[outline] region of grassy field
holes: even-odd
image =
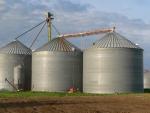
[[[70,93],[58,92],[60,93],[54,92],[34,92],[28,91],[30,92],[0,92],[0,98],[4,98],[7,97],[5,98],[12,97],[36,97],[51,96],[61,97],[68,96],[105,96],[109,95],[107,96],[112,95],[110,96],[115,95],[124,95],[133,94],[131,93],[123,93],[109,94],[95,94],[83,93],[79,92],[75,93]],[[150,93],[150,89],[146,89],[145,88],[144,93]],[[140,94],[142,93],[133,93],[136,95]]]
[[[0,98],[9,97],[36,97],[51,96],[61,97],[68,96],[91,96],[106,95],[115,95],[113,94],[96,94],[82,93],[79,92],[75,93],[70,93],[56,92],[0,92]]]

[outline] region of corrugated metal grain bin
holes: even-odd
[[[150,71],[149,70],[145,70],[144,75],[144,88],[146,89],[150,89]]]
[[[137,92],[143,92],[143,49],[142,49],[135,44],[128,40],[126,38],[115,32],[111,32],[107,34],[102,38],[95,43],[94,43],[92,47],[84,51],[83,60],[83,91],[89,93],[116,93]]]
[[[82,60],[83,55],[81,51],[76,47],[70,43],[66,40],[62,38],[56,38],[47,43],[43,46],[35,51],[32,55],[32,90],[35,91],[41,91],[58,92],[62,92],[67,91],[70,87],[74,87],[80,89],[78,90],[82,90]]]
[[[22,90],[30,90],[31,86],[31,50],[21,43],[22,42],[17,41],[13,41],[0,49],[0,89],[1,91],[5,90],[9,91],[13,91],[17,89]]]

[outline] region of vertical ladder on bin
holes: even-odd
[[[5,77],[5,81],[17,91],[19,91],[19,89],[12,83],[6,78]]]

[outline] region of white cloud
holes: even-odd
[[[5,0],[0,0],[0,5],[4,5],[6,3]]]
[[[0,12],[5,10],[5,0],[0,0]]]
[[[125,16],[119,14],[113,13],[102,12],[93,10],[89,4],[85,4],[81,5],[81,4],[74,3],[68,0],[54,0],[56,1],[48,0],[31,0],[27,2],[26,0],[15,0],[18,2],[14,2],[8,3],[12,0],[8,0],[9,2],[4,6],[8,8],[7,9],[4,13],[0,14],[1,23],[4,23],[8,21],[11,23],[10,26],[14,26],[18,24],[19,26],[22,22],[22,26],[21,24],[20,29],[23,25],[22,21],[26,22],[24,23],[34,24],[40,20],[45,18],[44,13],[47,11],[52,11],[53,14],[54,12],[54,18],[55,18],[54,22],[60,31],[65,33],[70,32],[74,32],[91,29],[98,28],[111,27],[115,25],[116,26],[118,31],[128,35],[129,36],[135,35],[139,35],[143,37],[143,38],[138,39],[146,42],[150,41],[149,37],[150,33],[149,34],[150,25],[143,22],[142,20],[138,19],[132,20],[128,18]],[[139,37],[131,37],[131,40],[134,40]],[[4,4],[4,0],[0,0],[0,4]]]
[[[88,4],[79,4],[72,2],[69,0],[32,0],[28,1],[24,0],[16,0],[16,2],[12,2],[12,0],[8,0],[5,4],[6,0],[1,0],[0,2],[0,6],[4,6],[0,8],[0,24],[1,44],[10,40],[18,34],[31,27],[45,18],[44,14],[46,11],[50,11],[54,14],[54,18],[53,22],[57,27],[61,33],[68,33],[73,32],[84,31],[92,29],[109,27],[116,26],[116,30],[130,39],[130,40],[140,44],[145,50],[145,55],[146,61],[148,61],[149,55],[150,50],[148,48],[150,47],[148,42],[150,42],[150,24],[145,23],[143,20],[139,19],[130,19],[126,16],[115,13],[111,13],[98,11],[94,10],[94,8]],[[41,42],[45,42],[42,40],[46,40],[47,39],[42,37],[47,37],[47,31],[41,35],[41,37],[39,40],[38,45],[41,45],[40,41]],[[25,41],[31,42],[30,39],[25,37]],[[92,36],[95,37],[99,37],[99,35],[97,36]],[[36,34],[33,34],[33,38],[34,36]],[[150,68],[150,64],[149,62],[149,66]],[[29,37],[31,37],[30,34]]]

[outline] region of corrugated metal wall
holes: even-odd
[[[83,91],[89,93],[112,93],[119,92],[117,93],[134,92],[143,92],[143,50],[137,46],[120,35],[116,33],[112,32],[114,33],[109,33],[101,39],[95,43],[92,47],[84,51],[83,60]]]
[[[56,92],[60,92],[67,91],[67,89],[68,89],[73,86],[77,88],[81,91],[82,89],[82,52],[73,45],[64,39],[63,40],[58,38],[54,39],[50,42],[46,44],[42,47],[36,50],[32,55],[32,90],[35,91],[43,91]]]
[[[15,42],[12,42],[0,49],[0,90],[5,90],[12,91],[16,90],[6,81],[6,79],[17,88],[19,89],[26,90],[30,90],[31,86],[31,50],[24,46],[21,42],[17,41],[13,41]]]
[[[144,88],[146,89],[150,89],[150,71],[149,70],[145,72],[144,73]]]

